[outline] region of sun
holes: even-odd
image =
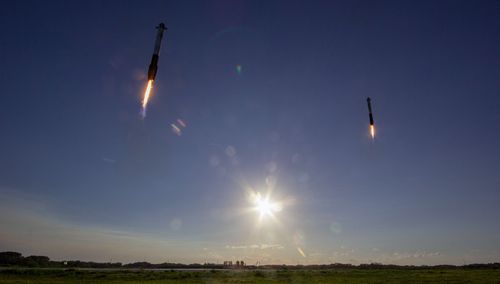
[[[282,210],[282,205],[278,202],[274,202],[270,200],[270,196],[262,197],[262,195],[258,192],[253,194],[251,201],[254,205],[253,210],[257,212],[259,215],[259,220],[261,220],[267,217],[271,217],[274,218],[276,212],[278,212]]]
[[[268,216],[272,214],[277,211],[276,204],[271,203],[269,200],[260,198],[262,199],[257,200],[256,203],[256,208],[259,213],[264,216]]]

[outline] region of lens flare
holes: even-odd
[[[187,125],[183,120],[179,118],[178,120],[177,118],[177,123],[181,126],[185,128]]]
[[[297,247],[297,250],[304,258],[307,257],[303,250],[301,249],[303,248]]]
[[[171,124],[172,130],[176,135],[181,136],[182,132],[180,128],[176,125],[175,124]]]
[[[374,125],[370,125],[370,133],[373,140],[375,137],[375,129]]]
[[[146,108],[150,97],[151,89],[152,91],[153,80],[149,80],[147,85],[146,89],[142,103],[142,109],[141,114],[143,118],[146,116]]]

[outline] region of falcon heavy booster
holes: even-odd
[[[155,80],[156,75],[158,67],[158,62],[161,44],[162,39],[163,35],[163,32],[167,29],[164,23],[160,23],[156,28],[158,29],[155,44],[153,53],[150,65],[149,64],[148,75],[148,80]]]
[[[162,36],[163,38],[163,33],[166,29],[165,24],[161,22],[156,28],[158,29],[155,44],[151,62],[149,66],[148,73],[148,81],[146,89],[143,97],[141,115],[144,119],[146,115],[146,110],[155,78],[157,73],[159,56],[161,44]]]
[[[370,134],[373,140],[375,137],[375,129],[373,116],[372,111],[371,104],[371,100],[368,96],[367,100],[369,115],[370,130]]]
[[[373,114],[372,116],[371,100],[369,96],[367,99],[367,101],[369,114],[369,118],[370,126],[373,126],[374,125]]]

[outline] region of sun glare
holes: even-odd
[[[258,192],[253,195],[252,201],[254,205],[253,209],[259,213],[259,219],[261,220],[266,217],[274,217],[274,213],[281,211],[282,207],[281,207],[280,203],[271,201],[269,197],[270,196],[262,197],[262,195]]]

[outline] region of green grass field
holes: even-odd
[[[108,271],[100,271],[49,269],[9,269],[0,271],[0,283],[135,283],[500,283],[500,269],[452,269],[448,270],[432,269],[428,270],[416,269],[412,270],[396,269],[374,269],[370,270],[352,269],[324,270],[256,270],[234,271],[221,271],[217,270],[207,271],[131,271],[124,270]]]

